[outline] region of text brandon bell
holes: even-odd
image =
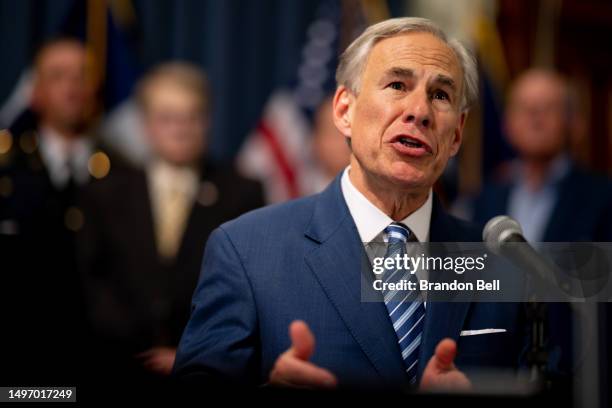
[[[418,290],[423,291],[500,291],[500,280],[494,280],[488,281],[484,280],[477,280],[475,285],[473,282],[460,282],[456,280],[449,282],[432,282],[422,279],[418,281]],[[381,291],[413,291],[417,289],[417,282],[412,280],[404,280],[406,279],[395,282],[385,282],[382,280],[375,280],[373,283],[374,290]]]

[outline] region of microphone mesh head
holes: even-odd
[[[496,253],[499,246],[506,238],[514,234],[523,235],[522,229],[519,223],[512,218],[506,215],[501,215],[493,218],[488,221],[483,230],[483,240],[487,245],[490,250]]]

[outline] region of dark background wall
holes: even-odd
[[[99,0],[0,0],[0,52],[2,64],[0,71],[0,106],[9,94],[22,71],[29,66],[35,50],[43,40],[58,34],[75,20],[84,22],[84,11],[91,2],[131,5],[134,17],[125,41],[129,46],[128,56],[135,76],[157,63],[170,59],[182,59],[200,64],[208,73],[212,83],[214,103],[211,152],[216,158],[231,159],[259,117],[265,102],[274,88],[294,83],[308,25],[315,16],[320,5],[327,2],[340,4],[343,9],[357,13],[360,4],[383,4],[390,16],[406,15],[414,0],[238,0]],[[499,0],[495,24],[499,33],[510,79],[535,63],[539,45],[538,37],[543,29],[552,32],[552,64],[570,77],[579,93],[584,119],[580,129],[576,130],[573,152],[586,165],[600,171],[612,171],[612,84],[609,68],[612,64],[612,47],[608,44],[612,34],[612,2],[604,0]],[[496,143],[493,147],[483,144],[482,159],[495,156]],[[129,93],[129,86],[120,83],[116,92]],[[473,172],[482,172],[478,165]]]
[[[276,87],[288,84],[294,80],[307,25],[312,19],[320,1],[271,0],[137,0],[132,2],[135,19],[127,39],[132,53],[136,72],[141,72],[157,63],[171,59],[187,60],[201,65],[208,73],[213,89],[214,107],[211,151],[214,156],[228,158],[232,156],[245,136],[255,123],[270,92]],[[66,30],[67,20],[74,19],[74,14],[83,13],[87,2],[83,0],[1,0],[0,5],[0,54],[3,60],[0,75],[0,101],[4,101],[10,93],[22,70],[29,66],[34,52],[41,42]]]

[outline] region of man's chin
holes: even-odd
[[[415,190],[428,189],[432,186],[427,182],[426,176],[425,178],[423,174],[416,174],[412,173],[408,174],[402,173],[394,173],[389,176],[388,179],[393,185],[394,188],[400,190]]]
[[[402,162],[397,162],[392,164],[388,171],[388,178],[394,182],[397,186],[412,187],[422,187],[426,184],[428,179],[427,175],[427,171],[416,166],[412,163]]]
[[[68,133],[80,138],[87,128],[87,123],[85,119],[81,117],[75,118],[71,116],[67,118],[62,118],[57,121],[58,127],[64,130]]]

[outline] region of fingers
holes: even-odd
[[[171,373],[174,363],[176,354],[175,349],[164,347],[156,347],[135,355],[135,358],[139,360],[143,367],[149,371],[155,372],[164,375],[168,375]]]
[[[156,350],[153,348],[154,349],[149,349],[145,351],[134,355],[134,358],[139,359],[147,359],[155,355],[156,354]]]
[[[471,383],[465,374],[457,369],[455,369],[450,371],[433,374],[429,373],[429,374],[424,373],[419,387],[421,391],[437,391],[454,392],[469,391],[471,388]]]
[[[457,350],[456,342],[451,339],[447,338],[440,341],[437,346],[434,353],[435,361],[437,365],[437,369],[442,371],[446,371],[450,370],[454,368],[453,362],[456,356]]]
[[[449,338],[441,340],[437,346],[422,375],[420,386],[420,390],[441,390],[452,391],[469,390],[471,387],[471,383],[464,373],[457,369],[454,362],[457,352],[456,342]]]
[[[276,362],[275,366],[270,375],[270,383],[276,385],[312,388],[334,388],[337,384],[337,378],[329,371],[319,367],[309,362],[297,358],[289,351],[282,355]]]
[[[456,343],[452,340],[447,338],[439,342],[435,350],[434,354],[430,359],[423,373],[422,379],[422,383],[430,380],[432,375],[433,376],[456,369],[453,362],[457,351]]]
[[[455,371],[450,371],[441,376],[432,389],[438,390],[451,391],[463,391],[471,389],[471,383],[464,373],[458,370],[453,370]]]
[[[315,344],[315,338],[306,323],[297,319],[296,321],[292,322],[289,328],[289,333],[292,344],[292,346],[290,350],[295,357],[301,360],[308,360],[314,352]]]
[[[156,357],[150,359],[143,362],[143,366],[146,370],[163,375],[170,375],[172,371],[174,360],[167,358],[154,358]]]
[[[154,347],[134,355],[134,358],[139,359],[146,359],[151,358],[158,355],[165,354],[173,354],[177,353],[175,348],[165,347]]]
[[[290,324],[289,329],[289,334],[291,341],[291,347],[277,359],[274,367],[270,374],[270,383],[274,385],[284,386],[314,388],[334,388],[337,384],[337,379],[331,372],[315,365],[308,361],[313,355],[315,346],[315,337],[305,322],[297,320]]]

